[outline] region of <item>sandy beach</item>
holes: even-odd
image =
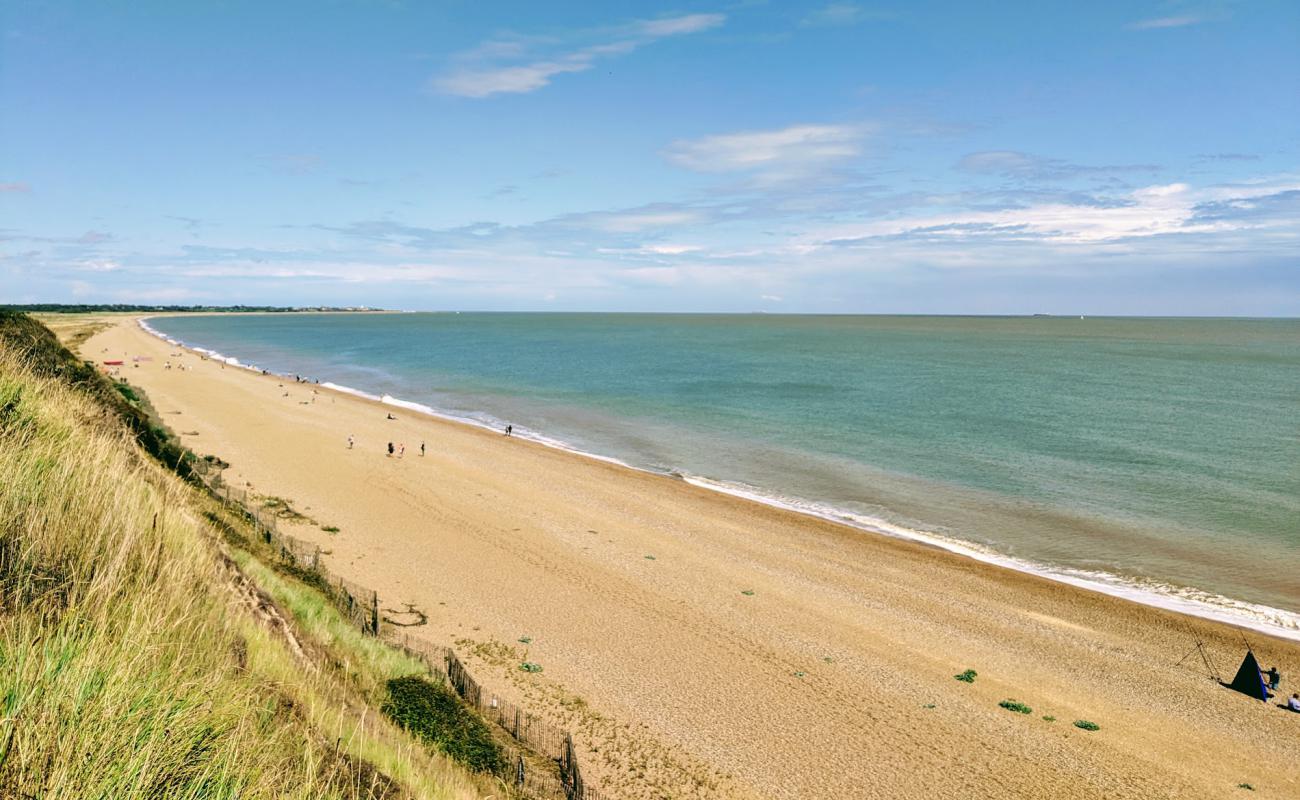
[[[1300,643],[1246,633],[1261,662],[1283,672],[1280,696],[1265,704],[1218,686],[1196,655],[1177,665],[1199,639],[1223,678],[1230,680],[1246,649],[1241,631],[767,506],[495,433],[207,360],[150,336],[126,316],[79,345],[87,360],[126,359],[121,376],[144,389],[164,420],[197,452],[228,460],[227,483],[287,501],[309,519],[288,529],[327,548],[330,569],[376,589],[393,620],[413,620],[412,607],[429,618],[409,633],[465,652],[483,681],[574,730],[587,773],[611,797],[1147,798],[1300,797],[1300,717],[1277,706],[1300,687]],[[1025,715],[998,706],[1009,698],[1033,708]],[[517,670],[524,658],[543,665],[538,675]],[[965,668],[979,672],[973,685],[953,680]],[[405,444],[404,458],[388,457],[387,443]],[[1074,720],[1095,721],[1101,730],[1081,731]]]

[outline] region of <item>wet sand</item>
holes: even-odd
[[[695,487],[688,484],[346,395],[199,359],[141,331],[132,319],[118,319],[80,346],[88,359],[126,358],[122,375],[145,390],[165,420],[193,449],[229,460],[228,483],[286,499],[314,521],[289,529],[328,548],[330,569],[377,589],[393,620],[408,621],[407,602],[429,616],[409,633],[466,651],[482,681],[573,728],[585,771],[610,797],[937,798],[1002,797],[1214,798],[1237,796],[1300,797],[1300,717],[1275,705],[1300,686],[1300,644],[1247,632],[1263,665],[1277,664],[1284,676],[1280,697],[1265,704],[1217,686],[1195,655],[1176,666],[1200,638],[1223,678],[1230,680],[1245,649],[1240,631]],[[1012,698],[1033,708],[1027,716],[997,706]],[[406,443],[405,458],[386,457],[387,442]],[[543,665],[540,675],[517,670],[523,658]],[[979,672],[973,685],[952,678],[967,667]],[[1094,733],[1071,725],[1082,718],[1102,726]],[[154,359],[131,368],[136,354]],[[163,369],[167,360],[193,369]]]

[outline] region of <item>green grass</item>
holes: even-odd
[[[448,686],[417,676],[408,676],[387,681],[388,696],[382,707],[383,712],[404,728],[436,746],[450,756],[478,771],[494,773],[502,772],[506,765],[501,751],[483,720],[467,709]]]
[[[0,666],[0,797],[232,800],[236,798],[372,798],[371,786],[392,787],[387,795],[453,800],[501,793],[413,739],[372,711],[365,683],[328,664],[303,659],[280,633],[263,622],[267,609],[242,589],[208,514],[216,505],[145,454],[153,453],[137,425],[118,411],[128,399],[93,369],[85,368],[48,337],[0,313]],[[393,654],[371,654],[339,631],[327,652],[348,654],[359,675],[373,669],[411,669]],[[295,620],[295,633],[307,651],[318,654],[327,648]],[[282,596],[313,592],[263,567],[264,575],[282,579]],[[253,572],[261,563],[244,553],[242,565]],[[186,460],[166,461],[164,466],[185,472]]]
[[[1095,723],[1085,720],[1077,720],[1072,724],[1076,727],[1086,731],[1095,731],[1100,730],[1100,726]]]
[[[978,673],[973,669],[967,669],[953,677],[957,680],[968,683],[974,683]]]
[[[1032,714],[1032,708],[1013,699],[1008,699],[999,702],[999,706],[1008,710],[1023,714]]]

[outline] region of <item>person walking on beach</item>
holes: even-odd
[[[505,436],[510,437],[512,434],[513,427],[510,423],[505,426]]]
[[[387,453],[388,457],[392,457],[395,451],[394,444],[390,441],[387,446]]]
[[[423,457],[425,456],[425,442],[421,440],[420,447],[420,456]]]
[[[404,457],[405,446],[404,443],[400,443],[398,450],[398,458]]]
[[[350,434],[347,438],[348,446],[349,450],[353,449],[354,445],[354,436]]]

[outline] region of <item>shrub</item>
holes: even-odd
[[[543,671],[541,665],[534,662],[525,661],[520,664],[520,670],[531,673],[538,673]]]
[[[1047,722],[1055,722],[1056,718],[1051,715],[1046,715],[1041,718]]]
[[[1075,727],[1088,731],[1096,731],[1100,729],[1100,726],[1095,723],[1085,720],[1078,720],[1073,723]]]
[[[505,768],[505,759],[485,723],[462,704],[458,697],[445,685],[434,683],[418,676],[407,676],[387,681],[388,697],[381,710],[401,726],[427,742],[435,745],[449,756],[476,770],[487,772],[499,772]]]
[[[956,680],[968,683],[974,683],[977,673],[974,669],[966,669],[961,673],[953,676]]]
[[[1024,704],[1012,699],[1000,701],[999,706],[1012,711],[1023,714],[1032,714],[1032,708]]]

